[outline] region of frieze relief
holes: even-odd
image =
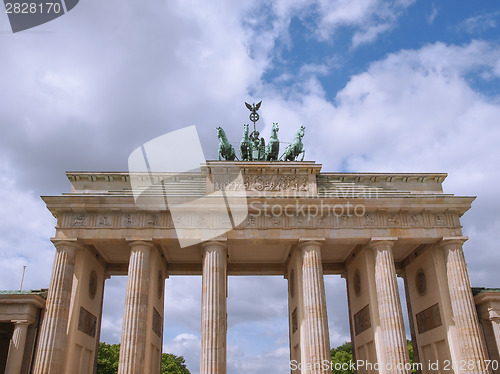
[[[86,226],[87,224],[87,215],[84,213],[81,213],[73,215],[72,225],[77,227],[78,226]]]
[[[127,226],[125,227],[136,226],[137,224],[137,218],[135,214],[125,214],[120,218],[122,218],[122,222],[121,226]]]
[[[376,212],[367,212],[363,215],[347,214],[337,214],[337,212],[327,211],[321,213],[313,209],[309,215],[308,212],[283,211],[279,214],[273,214],[269,211],[250,212],[247,218],[235,229],[266,229],[281,228],[285,229],[302,228],[334,229],[353,228],[379,229],[386,228],[447,228],[460,229],[460,223],[458,215],[454,213],[416,213],[410,212],[398,213]],[[173,218],[168,211],[155,213],[125,212],[120,213],[112,212],[95,212],[67,213],[62,216],[58,223],[58,228],[73,228],[77,229],[92,228],[100,229],[119,228],[168,228],[181,227],[194,229],[212,227],[219,225],[227,226],[231,222],[227,214],[210,213],[196,214],[191,213],[176,214]]]
[[[307,176],[287,175],[243,175],[243,184],[230,177],[224,176],[215,176],[214,181],[214,189],[217,191],[223,190],[232,191],[271,191],[275,192],[284,191],[309,191],[309,180]]]
[[[99,214],[97,217],[97,226],[102,227],[111,227],[112,225],[112,215],[105,215]]]

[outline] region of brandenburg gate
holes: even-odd
[[[330,350],[324,281],[324,274],[336,274],[345,277],[354,359],[369,364],[356,370],[360,373],[410,373],[402,309],[407,307],[417,363],[422,362],[422,373],[489,373],[489,356],[476,310],[462,246],[467,239],[462,233],[460,218],[470,207],[474,198],[444,193],[441,186],[447,174],[361,173],[322,173],[322,166],[312,161],[211,161],[201,165],[201,172],[133,174],[116,172],[67,172],[72,187],[70,193],[42,198],[58,221],[53,239],[55,258],[35,362],[34,374],[88,374],[94,372],[99,339],[105,279],[117,275],[128,275],[123,321],[119,367],[119,374],[159,373],[162,347],[165,278],[178,275],[202,275],[201,334],[201,374],[226,373],[227,279],[229,275],[280,275],[288,279],[290,361],[295,363],[292,373],[330,373]],[[152,184],[150,189],[142,191],[141,202],[136,201],[132,185],[138,181]],[[397,276],[404,278],[407,306],[401,306],[397,283]],[[498,319],[493,320],[496,341],[500,342]],[[428,363],[441,362],[438,369],[430,368]],[[239,182],[234,182],[234,169],[239,171]],[[169,203],[163,201],[166,192]]]

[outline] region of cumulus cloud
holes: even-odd
[[[321,36],[326,39],[330,37],[339,27],[344,26],[353,27],[355,31],[351,41],[354,49],[362,44],[372,42],[383,33],[392,28],[397,24],[397,19],[401,16],[405,9],[413,4],[415,0],[394,0],[388,1],[370,0],[355,2],[345,0],[332,2],[331,1],[321,0],[318,5],[322,11],[323,17],[320,23],[320,27],[319,31]]]
[[[292,1],[280,0],[273,3],[275,18],[274,23],[276,35],[280,35],[287,30],[288,25],[293,17],[305,18],[310,17],[315,21],[307,22],[317,39],[324,41],[328,40],[341,28],[349,29],[352,34],[352,44],[354,48],[362,44],[372,42],[384,32],[392,28],[397,24],[397,20],[409,6],[413,4],[415,0],[392,0],[388,1],[374,0],[353,1],[343,0],[338,1],[318,0],[312,1],[296,0]]]
[[[493,269],[493,259],[500,260],[494,245],[493,227],[499,227],[496,213],[500,207],[494,186],[500,182],[500,174],[496,165],[500,162],[500,153],[496,151],[500,130],[496,124],[500,114],[499,99],[481,93],[477,86],[499,79],[500,46],[478,40],[460,46],[434,43],[415,50],[402,50],[370,65],[365,72],[352,76],[346,86],[338,92],[335,102],[331,104],[320,91],[312,91],[295,100],[275,99],[270,110],[275,115],[280,113],[296,123],[306,123],[306,151],[311,150],[307,159],[323,160],[325,170],[400,172],[446,172],[450,174],[444,184],[445,192],[466,195],[478,196],[471,210],[463,217],[464,231],[470,234],[470,240],[464,247],[475,254],[468,256],[473,283],[493,286],[500,282]],[[483,275],[490,273],[494,276],[487,278]]]
[[[201,341],[199,336],[192,334],[184,333],[178,335],[174,338],[165,342],[163,346],[163,352],[170,353],[175,355],[184,357],[186,365],[192,374],[198,374],[200,371],[200,351]]]

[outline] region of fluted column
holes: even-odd
[[[444,238],[441,244],[445,255],[447,278],[453,315],[459,338],[459,343],[462,355],[462,360],[474,363],[473,367],[465,365],[463,373],[488,373],[485,364],[487,356],[472,293],[469,276],[462,248],[463,243],[467,238],[452,238],[448,239]]]
[[[330,366],[324,367],[323,363],[330,363],[330,349],[326,302],[321,254],[321,243],[317,241],[306,241],[300,244],[302,259],[302,277],[303,305],[305,329],[301,330],[301,340],[305,339],[301,344],[304,350],[301,360],[303,371],[310,374],[330,373]]]
[[[209,242],[204,245],[203,250],[202,301],[201,340],[200,369],[200,374],[226,374],[226,341],[227,325],[226,302],[227,292],[226,288],[227,276],[227,250],[224,243],[216,242]]]
[[[151,251],[154,246],[152,243],[141,241],[135,241],[130,244],[131,250],[129,262],[127,284],[123,320],[119,361],[118,374],[143,374],[145,360],[146,340],[147,309],[148,305],[148,286],[150,278],[150,261]]]
[[[45,314],[41,330],[37,351],[34,374],[60,374],[63,370],[65,355],[70,303],[74,271],[75,252],[78,248],[75,243],[62,241],[63,242],[55,242],[56,252],[46,304]]]
[[[27,321],[15,321],[15,326],[9,349],[5,372],[9,374],[20,374],[23,360],[27,331],[30,323]]]
[[[495,318],[491,320],[491,322],[493,329],[496,345],[497,350],[500,356],[500,316],[499,318]]]
[[[384,344],[376,349],[382,350],[383,354],[380,373],[410,373],[409,366],[410,362],[407,346],[401,306],[397,282],[394,260],[392,250],[393,240],[381,240],[372,240],[370,247],[374,250],[375,264],[375,282],[380,325]]]

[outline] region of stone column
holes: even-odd
[[[27,321],[14,321],[15,326],[12,338],[10,343],[8,356],[6,366],[5,372],[9,374],[20,374],[23,361],[24,352],[26,340],[27,332],[30,323]]]
[[[496,317],[491,320],[491,322],[494,334],[496,345],[497,350],[499,355],[500,355],[500,317]]]
[[[66,347],[67,329],[69,316],[70,300],[73,282],[75,253],[78,247],[74,242],[61,241],[55,243],[56,248],[56,252],[46,304],[46,308],[38,344],[37,353],[34,371],[35,374],[62,374]]]
[[[325,361],[329,363],[331,359],[330,354],[330,349],[326,302],[321,254],[321,243],[317,241],[304,241],[300,246],[302,261],[302,290],[303,306],[305,327],[301,332],[301,344],[303,351],[301,362],[306,373],[330,373],[330,365],[326,368],[322,365]]]
[[[154,246],[152,243],[141,241],[135,241],[130,244],[131,250],[129,262],[125,303],[122,330],[118,372],[120,374],[142,374],[145,361],[146,339],[146,334],[148,299],[148,286],[150,278],[150,261],[151,251]]]
[[[397,279],[392,249],[394,240],[380,239],[372,239],[370,246],[373,249],[375,258],[375,282],[380,323],[383,341],[382,346],[377,346],[377,350],[382,352],[381,373],[411,373],[408,369],[410,361],[407,346],[401,306],[397,283]]]
[[[201,337],[200,374],[226,374],[226,344],[227,322],[226,305],[227,292],[226,288],[227,276],[227,251],[225,243],[212,241],[204,244],[203,248],[202,279],[202,304]]]
[[[463,243],[467,238],[443,238],[441,245],[445,255],[447,278],[453,315],[459,338],[459,343],[462,355],[461,360],[474,363],[473,369],[466,364],[464,373],[488,373],[485,363],[487,356],[483,339],[473,298],[469,276],[462,248]]]

